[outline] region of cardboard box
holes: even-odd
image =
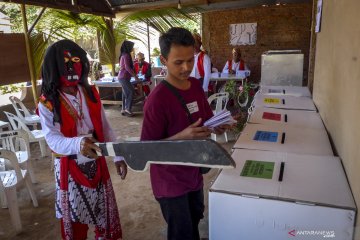
[[[260,93],[255,95],[255,97],[252,105],[257,108],[258,107],[262,107],[275,108],[282,109],[299,110],[316,111],[316,108],[311,98],[306,97],[282,96],[267,95],[265,94]]]
[[[302,127],[319,129],[323,129],[325,128],[319,113],[312,111],[292,110],[288,110],[272,108],[268,108],[258,107],[253,110],[249,117],[248,122],[251,123],[270,125],[279,125],[297,127],[303,128]]]
[[[311,97],[311,94],[308,88],[309,87],[291,86],[261,86],[259,92],[266,95],[284,95],[288,96],[305,97]]]
[[[327,133],[325,129],[303,128],[294,127],[282,125],[247,124],[240,136],[232,148],[239,149],[246,149],[259,150],[294,153],[317,155],[333,155],[333,153]]]
[[[209,197],[209,234],[210,240],[237,240],[241,239],[254,240],[322,239],[326,238],[335,239],[352,239],[356,212],[356,207],[340,159],[332,156],[321,156],[301,155],[285,153],[237,149],[231,154],[237,165],[235,169],[222,170],[210,188]],[[283,165],[282,181],[279,181],[281,165]]]

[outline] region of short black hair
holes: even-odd
[[[178,27],[172,27],[165,33],[161,35],[159,39],[159,43],[161,51],[161,55],[166,58],[168,57],[170,50],[171,47],[174,43],[174,45],[187,46],[194,46],[195,41],[191,33],[191,32],[186,29]]]

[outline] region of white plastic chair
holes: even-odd
[[[32,182],[32,183],[36,183],[36,180],[32,163],[30,149],[29,140],[29,136],[24,130],[20,129],[19,130],[13,131],[0,132],[0,148],[6,149],[15,152],[19,164],[21,168],[21,169],[28,170],[30,178]]]
[[[219,92],[221,93],[216,93],[212,95],[208,98],[208,102],[210,106],[214,100],[215,101],[216,101],[215,105],[216,103],[215,109],[212,113],[216,114],[225,109],[229,100],[229,93],[227,92]],[[228,142],[228,139],[227,132],[224,132],[224,134],[226,142]],[[212,138],[216,141],[216,134],[212,134]]]
[[[21,100],[14,96],[10,96],[9,99],[11,102],[15,110],[16,114],[26,125],[30,125],[34,127],[35,130],[37,128],[37,124],[40,123],[40,118],[38,115],[32,114],[30,112],[25,106],[22,102]]]
[[[7,122],[1,121],[0,119],[0,132],[3,131],[4,128],[8,128],[6,129],[10,130],[10,124]]]
[[[0,169],[0,194],[3,206],[8,206],[11,220],[14,226],[16,231],[19,232],[22,230],[22,226],[20,217],[18,204],[16,192],[17,187],[21,184],[25,183],[26,186],[32,200],[34,207],[38,207],[38,202],[29,177],[28,178],[27,170],[22,170],[19,166],[15,153],[11,151],[4,149],[0,149],[0,157],[9,164],[12,168],[12,170],[8,170]]]
[[[18,117],[11,113],[6,112],[4,111],[14,131],[15,130],[22,129],[26,131],[29,137],[29,141],[30,143],[34,142],[38,142],[40,146],[41,154],[42,158],[46,156],[47,146],[46,148],[46,143],[44,135],[41,130],[30,130],[24,122]]]

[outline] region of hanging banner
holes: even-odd
[[[315,31],[316,33],[320,32],[321,21],[322,9],[322,0],[318,0],[317,5],[316,21]]]

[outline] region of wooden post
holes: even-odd
[[[28,62],[30,74],[30,78],[32,85],[32,90],[35,106],[37,105],[37,98],[36,83],[35,68],[34,70],[33,58],[30,41],[30,37],[28,31],[27,19],[26,14],[25,4],[21,4],[22,20],[23,20],[24,34],[25,38],[26,50]]]
[[[101,56],[100,58],[101,48],[101,37],[99,29],[96,30],[97,42],[98,54],[98,58],[100,62]]]
[[[112,68],[112,76],[115,77],[115,67],[116,55],[115,50],[116,46],[116,42],[114,33],[113,20],[114,19],[110,18],[110,22],[109,26],[110,24],[111,33],[114,43],[114,57],[115,55],[114,60],[113,58],[111,64]]]
[[[309,58],[308,77],[308,81],[307,85],[311,93],[313,93],[314,76],[315,66],[316,45],[316,36],[315,29],[316,23],[317,3],[318,2],[317,0],[313,0],[312,17],[312,21],[310,33],[311,34],[310,41]]]
[[[149,19],[147,19],[147,36],[148,48],[149,62],[151,64],[150,48],[150,40],[149,25]]]

